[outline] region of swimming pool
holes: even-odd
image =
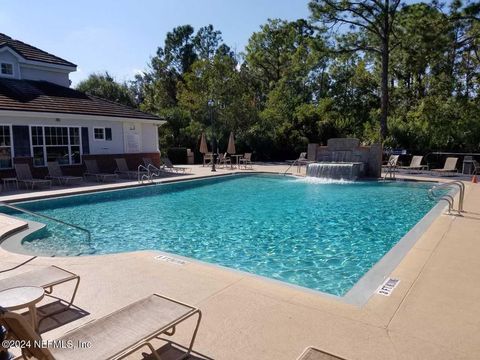
[[[427,197],[428,184],[401,182],[387,182],[323,183],[290,177],[263,175],[244,175],[176,183],[26,202],[18,206],[84,227],[91,231],[92,239],[89,244],[83,234],[57,223],[49,222],[44,230],[32,234],[23,240],[23,248],[38,254],[60,255],[102,254],[142,250],[159,250],[260,275],[336,295],[342,296],[412,228],[436,203]],[[14,214],[29,219],[40,221],[25,214]]]

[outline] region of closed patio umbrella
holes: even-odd
[[[208,153],[208,148],[206,140],[205,133],[202,133],[201,137],[200,146],[200,150],[199,148],[200,153],[204,154]]]
[[[235,145],[234,136],[233,132],[231,132],[229,138],[228,146],[227,149],[227,153],[231,154],[232,155],[236,153]]]

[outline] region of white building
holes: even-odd
[[[47,161],[57,161],[65,167],[66,173],[77,174],[83,172],[83,158],[96,158],[102,171],[113,171],[115,167],[114,157],[125,157],[131,168],[135,169],[143,157],[151,157],[156,163],[159,159],[158,136],[157,127],[165,122],[157,117],[132,108],[83,93],[70,88],[69,74],[76,70],[76,65],[46,52],[0,33],[0,176],[5,177],[11,174],[14,162],[29,162],[39,177],[44,174]]]

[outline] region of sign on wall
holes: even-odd
[[[130,153],[139,152],[141,151],[140,146],[140,138],[138,134],[133,134],[129,133],[131,134],[127,134],[127,152]]]
[[[141,136],[141,125],[139,124],[128,123],[124,123],[124,131],[125,153],[138,153],[142,151]]]

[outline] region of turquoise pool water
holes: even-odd
[[[164,251],[265,276],[336,295],[343,295],[436,204],[426,196],[429,185],[403,182],[384,183],[380,182],[333,183],[329,184],[289,177],[257,175],[253,176],[231,176],[220,179],[194,181],[67,197],[17,204],[21,207],[91,229],[92,243],[87,243],[85,235],[66,226],[48,222],[46,230],[31,235],[22,243],[26,249],[41,254],[71,255],[86,254],[103,254],[148,249]]]

